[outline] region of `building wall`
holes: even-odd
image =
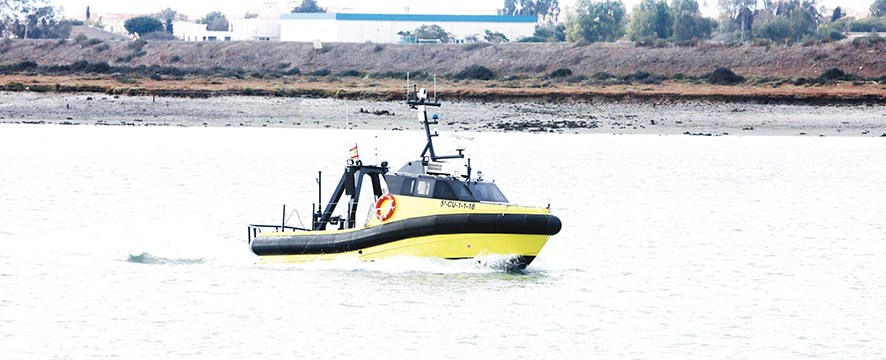
[[[280,41],[292,41],[309,42],[318,39],[324,42],[338,42],[336,21],[333,19],[319,19],[315,20],[281,21],[280,32],[281,30]]]
[[[279,41],[280,39],[281,31],[280,20],[276,19],[236,19],[231,21],[233,32],[244,34],[250,37],[251,40],[256,40]]]
[[[173,27],[174,35],[180,39],[186,41],[239,41],[252,40],[250,34],[230,31],[208,31],[205,24],[198,24],[187,22],[176,22]]]

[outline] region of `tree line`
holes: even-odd
[[[15,37],[23,39],[50,38],[66,38],[70,36],[72,24],[63,20],[63,15],[60,10],[50,5],[49,0],[5,0],[0,3],[0,33],[5,38]]]
[[[718,18],[706,18],[702,14],[697,0],[642,0],[628,12],[622,0],[578,0],[561,15],[557,0],[504,0],[503,7],[497,11],[502,15],[538,15],[544,24],[537,26],[533,36],[516,40],[523,42],[560,42],[564,41],[611,42],[627,39],[641,44],[692,43],[703,40],[738,41],[802,42],[829,41],[845,38],[844,33],[850,31],[886,31],[886,0],[876,0],[870,7],[871,17],[859,19],[846,16],[845,10],[839,7],[826,14],[819,0],[717,0]]]

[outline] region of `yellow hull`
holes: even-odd
[[[406,239],[350,252],[327,254],[282,255],[259,256],[259,263],[299,263],[340,259],[356,259],[362,261],[372,261],[396,256],[437,257],[449,259],[461,259],[494,254],[509,255],[520,255],[526,257],[536,257],[551,235],[485,234],[449,234],[428,236]]]
[[[520,231],[520,221],[515,224],[507,223],[507,219],[522,219],[526,217],[548,217],[548,209],[507,204],[466,202],[423,198],[397,195],[394,210],[385,220],[372,216],[363,228],[301,232],[282,232],[261,234],[252,245],[261,263],[296,263],[342,259],[356,259],[362,261],[372,261],[396,256],[430,257],[449,259],[463,259],[489,255],[505,255],[522,256],[528,265],[550,238],[552,233],[534,232],[530,229],[524,232]],[[423,231],[435,227],[435,221],[423,222],[428,216],[437,216],[439,221],[446,217],[452,221],[433,231]],[[495,226],[472,232],[470,226],[481,220]],[[354,239],[369,239],[382,233],[393,234],[382,241],[362,241]],[[559,220],[556,220],[556,229],[553,233],[559,230]],[[474,222],[464,220],[472,215]],[[290,250],[280,250],[280,246]],[[416,220],[420,225],[415,228]],[[256,246],[262,249],[256,252]],[[310,246],[314,250],[306,250]]]

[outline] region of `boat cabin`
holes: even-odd
[[[392,195],[400,195],[422,197],[446,200],[454,200],[472,202],[478,202],[482,201],[504,203],[509,202],[494,183],[481,180],[470,180],[466,182],[450,176],[439,176],[423,174],[395,173],[389,173],[384,175],[388,190]]]

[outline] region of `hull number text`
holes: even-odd
[[[460,202],[454,201],[442,200],[440,205],[441,207],[445,207],[457,209],[467,209],[474,210],[475,208],[475,204],[473,203]]]

